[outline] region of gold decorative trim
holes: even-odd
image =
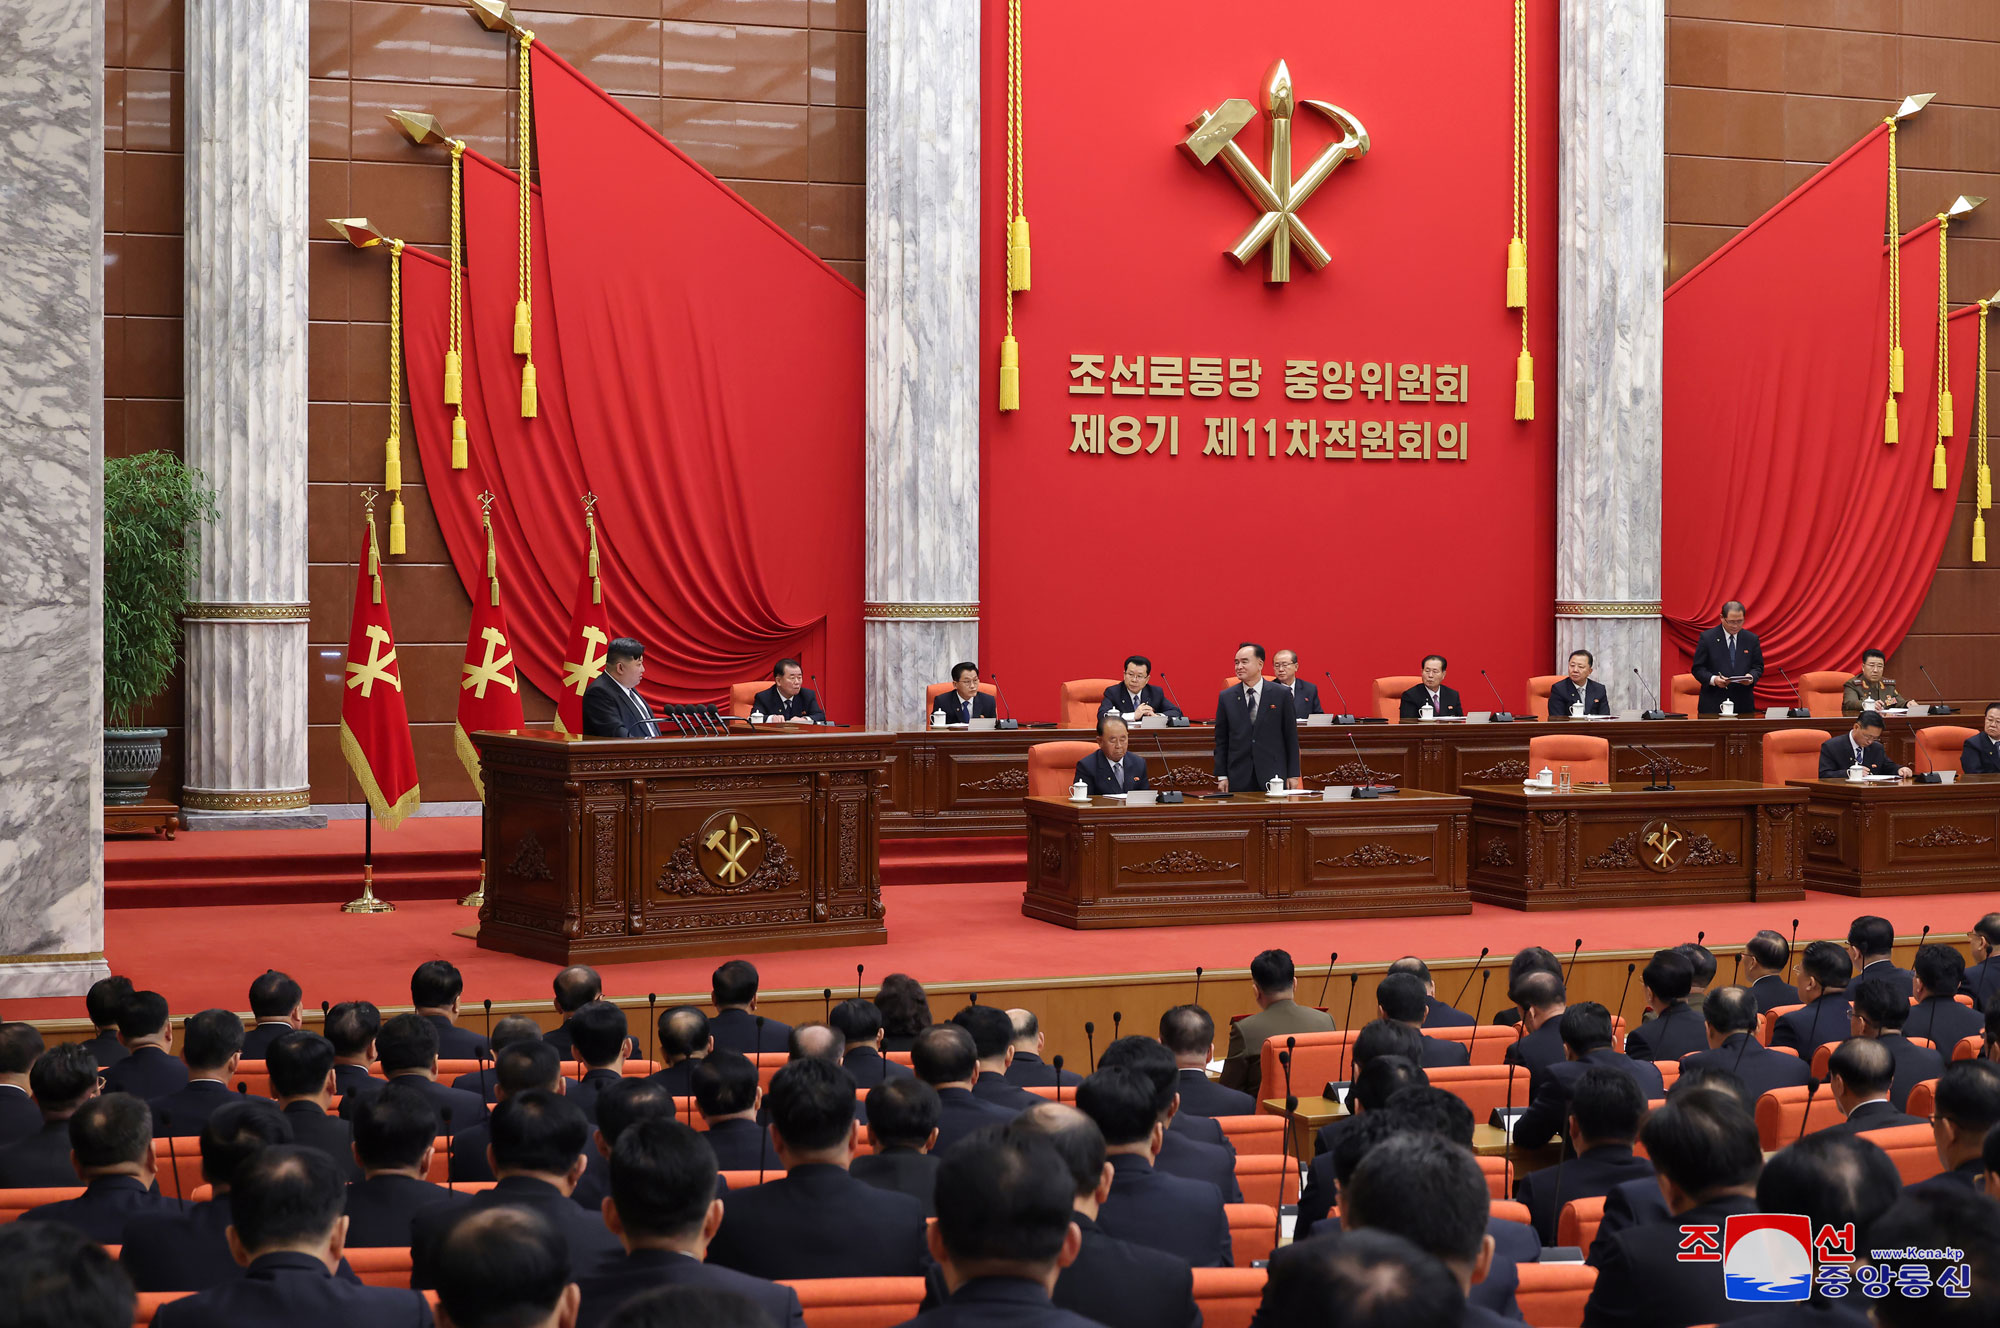
[[[243,792],[198,789],[183,787],[180,805],[185,809],[203,811],[257,811],[306,809],[310,804],[310,789],[270,790]]]
[[[304,621],[309,619],[310,604],[302,603],[194,602],[189,602],[183,614],[184,621]]]
[[[1661,601],[1618,601],[1556,600],[1553,606],[1555,617],[1660,617],[1662,612]]]
[[[26,964],[103,961],[105,956],[102,950],[90,952],[43,954],[31,954],[0,956],[0,965],[21,965]]]
[[[864,602],[863,617],[865,621],[958,620],[977,620],[979,616],[979,603],[975,602]]]

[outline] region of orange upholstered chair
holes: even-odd
[[[1784,1015],[1803,1008],[1802,1004],[1776,1006],[1760,1014],[1757,1033],[1759,1041],[1768,1047],[1771,1041],[1777,1020]]]
[[[774,685],[770,680],[756,680],[758,681],[733,683],[730,687],[730,716],[748,718],[751,713],[753,700],[756,694]]]
[[[1238,681],[1233,674],[1220,682],[1218,690],[1239,686]],[[1272,683],[1276,679],[1270,675],[1264,675],[1262,679],[1263,683]]]
[[[1768,1152],[1775,1151],[1800,1138],[1802,1127],[1833,1125],[1840,1119],[1839,1108],[1823,1098],[1831,1096],[1812,1094],[1806,1084],[1770,1089],[1760,1096],[1754,1109],[1761,1147]],[[1812,1110],[1808,1118],[1808,1103]]]
[[[1897,1168],[1905,1187],[1939,1174],[1943,1170],[1931,1125],[1923,1123],[1862,1132],[1858,1136],[1883,1148]]]
[[[1297,1203],[1301,1181],[1297,1162],[1281,1152],[1265,1153],[1239,1153],[1235,1158],[1234,1173],[1247,1203],[1276,1205],[1282,1192],[1284,1204]]]
[[[1763,736],[1763,781],[1766,785],[1781,786],[1790,780],[1818,778],[1818,750],[1832,735],[1821,729],[1793,728],[1770,731]]]
[[[1352,1044],[1359,1030],[1351,1030],[1297,1034],[1292,1048],[1292,1083],[1301,1094],[1316,1092],[1326,1083],[1348,1080],[1352,1070]],[[1272,1076],[1260,1082],[1270,1085],[1283,1085],[1283,1071],[1277,1058],[1285,1048],[1283,1039],[1271,1038],[1266,1040],[1260,1053],[1260,1074]],[[1445,1030],[1432,1029],[1434,1034]]]
[[[1670,682],[1667,708],[1670,712],[1691,715],[1698,713],[1700,688],[1692,673],[1674,674]]]
[[[949,682],[928,684],[926,688],[923,711],[924,721],[927,725],[941,695],[954,689],[954,685]],[[981,683],[976,690],[981,693],[998,698],[996,685],[988,683]]]
[[[1028,747],[1028,796],[1065,796],[1073,782],[1076,763],[1098,749],[1095,743],[1076,741],[1062,741],[1035,744]]]
[[[371,1286],[409,1288],[412,1274],[412,1251],[407,1247],[352,1248],[345,1251],[345,1257],[349,1265],[363,1284]]]
[[[1378,677],[1373,680],[1373,696],[1377,714],[1392,723],[1399,722],[1401,695],[1424,681],[1420,675],[1395,675],[1386,677]]]
[[[1534,736],[1529,740],[1528,763],[1531,774],[1545,766],[1554,771],[1567,764],[1574,782],[1610,782],[1610,747],[1607,739],[1583,734],[1554,733]]]
[[[1227,1142],[1233,1146],[1239,1157],[1244,1155],[1283,1154],[1285,1121],[1279,1116],[1256,1114],[1215,1117]]]
[[[1513,1174],[1512,1158],[1504,1156],[1479,1155],[1476,1159],[1489,1188],[1489,1200],[1495,1203],[1506,1199]]]
[[[1912,1087],[1906,1103],[1905,1109],[1908,1114],[1925,1118],[1932,1117],[1935,1107],[1935,1092],[1938,1081],[1935,1077],[1920,1082]]]
[[[1954,1049],[1950,1059],[1954,1061],[1978,1059],[1983,1049],[1984,1040],[1983,1033],[1962,1038]]]
[[[1529,678],[1527,682],[1527,703],[1526,712],[1546,721],[1549,717],[1550,694],[1554,684],[1562,679],[1567,675],[1542,675]]]
[[[1798,690],[1812,717],[1839,717],[1842,713],[1842,696],[1845,683],[1857,674],[1853,672],[1835,670],[1807,671],[1798,677]]]
[[[1102,705],[1105,690],[1122,680],[1113,678],[1086,678],[1066,681],[1060,685],[1059,702],[1059,715],[1062,726],[1068,728],[1095,729],[1099,710]]]
[[[1980,731],[1964,726],[1937,726],[1918,729],[1916,738],[1918,754],[1912,765],[1917,771],[1948,770],[1959,770],[1963,744]]]
[[[160,1306],[164,1304],[196,1294],[191,1291],[176,1291],[172,1292],[146,1292],[137,1294],[134,1313],[134,1328],[144,1328],[152,1323]]]
[[[1268,1204],[1245,1203],[1224,1205],[1231,1242],[1234,1268],[1248,1269],[1254,1262],[1267,1258],[1274,1245],[1278,1219],[1278,1209]]]
[[[198,1136],[157,1137],[153,1140],[154,1162],[161,1192],[185,1194],[203,1183]],[[444,1177],[441,1170],[434,1179],[442,1181]],[[178,1190],[172,1189],[178,1176]]]
[[[1505,1065],[1499,1066],[1469,1065],[1433,1068],[1426,1071],[1430,1087],[1444,1089],[1464,1101],[1471,1110],[1475,1122],[1484,1122],[1497,1110],[1503,1109],[1509,1101],[1519,1104],[1527,1101],[1529,1073],[1526,1066]]]
[[[1565,1203],[1558,1217],[1557,1244],[1582,1249],[1587,1255],[1603,1218],[1606,1201],[1604,1196],[1573,1200]]]
[[[1584,1310],[1597,1276],[1597,1269],[1586,1264],[1536,1263],[1518,1263],[1516,1299],[1525,1321],[1537,1328],[1581,1328]]]
[[[1249,1268],[1195,1268],[1193,1272],[1193,1294],[1201,1311],[1204,1328],[1248,1328],[1260,1305],[1266,1279],[1266,1270]]]
[[[857,1277],[847,1278],[804,1279],[782,1282],[797,1293],[809,1328],[891,1328],[916,1316],[925,1294],[925,1283],[922,1277]]]
[[[1823,1043],[1814,1051],[1811,1062],[1812,1074],[1815,1079],[1823,1083],[1827,1080],[1831,1054],[1839,1044],[1835,1042]],[[1917,1037],[1910,1037],[1906,1039],[1910,1045],[1923,1049],[1935,1049],[1934,1043],[1929,1039]]]
[[[0,1224],[13,1222],[27,1211],[49,1204],[79,1198],[84,1192],[84,1186],[65,1187],[0,1189]]]

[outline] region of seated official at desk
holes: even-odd
[[[1843,688],[1842,711],[1844,715],[1857,715],[1867,708],[1882,709],[1907,707],[1908,701],[1897,692],[1894,680],[1885,679],[1886,657],[1882,650],[1871,648],[1864,651],[1861,674],[1846,681]]]
[[[1462,717],[1465,713],[1458,693],[1443,684],[1448,665],[1444,656],[1434,654],[1426,656],[1422,662],[1422,682],[1401,695],[1399,715],[1402,720],[1421,719],[1421,707],[1431,705],[1433,718]]]
[[[954,690],[939,694],[933,710],[943,711],[947,724],[967,723],[974,718],[996,718],[997,714],[994,697],[979,691],[979,672],[975,662],[956,663],[950,671]]]
[[[1570,717],[1575,706],[1582,704],[1581,714],[1607,716],[1612,713],[1608,704],[1608,694],[1603,684],[1590,680],[1594,669],[1594,655],[1588,650],[1580,649],[1571,652],[1567,661],[1567,676],[1553,684],[1550,692],[1548,716],[1552,721]]]
[[[1298,677],[1299,661],[1296,652],[1290,649],[1280,649],[1272,658],[1277,686],[1292,694],[1296,716],[1301,719],[1324,712],[1314,683]]]
[[[811,723],[826,723],[826,717],[813,690],[803,687],[803,668],[797,660],[783,659],[773,669],[774,686],[757,693],[753,699],[752,711],[761,713],[766,720]]]
[[[1148,788],[1146,763],[1142,757],[1128,753],[1129,736],[1127,723],[1115,715],[1100,716],[1097,727],[1100,749],[1077,762],[1074,778],[1084,783],[1092,796],[1104,796]]]
[[[1913,772],[1908,766],[1899,767],[1888,757],[1881,741],[1884,723],[1879,713],[1870,711],[1859,714],[1849,734],[1832,738],[1821,746],[1819,760],[1819,779],[1845,779],[1851,766],[1861,764],[1870,774],[1910,776]]]
[[[643,644],[635,639],[623,637],[608,642],[605,669],[587,685],[582,700],[583,732],[586,736],[641,738],[660,736],[658,724],[648,705],[635,690],[644,673]]]
[[[1146,656],[1132,655],[1124,663],[1124,681],[1106,689],[1100,708],[1100,715],[1111,713],[1141,719],[1157,714],[1177,719],[1183,713],[1167,699],[1162,689],[1150,683],[1151,662]]]
[[[1982,730],[1964,742],[1961,754],[1961,768],[1964,773],[1975,774],[2000,773],[2000,703],[1989,703],[1985,709]]]

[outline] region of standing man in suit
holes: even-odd
[[[1909,702],[1897,692],[1894,681],[1883,677],[1887,658],[1881,650],[1870,648],[1864,651],[1861,673],[1845,682],[1843,688],[1842,713],[1849,716],[1856,715],[1867,709],[1884,709],[1907,706]]]
[[[1298,676],[1299,662],[1297,652],[1288,648],[1278,650],[1272,658],[1277,686],[1289,692],[1293,698],[1295,714],[1302,719],[1315,714],[1324,713],[1315,684]]]
[[[1296,716],[1290,691],[1262,680],[1265,650],[1257,643],[1244,643],[1235,654],[1234,666],[1238,683],[1219,694],[1216,707],[1214,765],[1218,791],[1260,792],[1272,778],[1281,778],[1290,789],[1301,786]]]
[[[935,1216],[934,1191],[938,1159],[934,1150],[941,1107],[936,1092],[924,1082],[908,1076],[882,1082],[869,1090],[865,1105],[874,1152],[854,1157],[849,1169],[852,1176],[876,1187],[908,1194],[920,1202],[927,1218]]]
[[[1387,973],[1412,973],[1420,979],[1424,988],[1427,1011],[1423,1027],[1469,1027],[1475,1024],[1474,1017],[1459,1010],[1441,1000],[1436,996],[1434,979],[1424,960],[1414,956],[1404,956],[1392,962]]]
[[[1258,1104],[1247,1094],[1209,1079],[1205,1066],[1213,1059],[1214,1027],[1212,1017],[1199,1005],[1174,1006],[1162,1015],[1159,1025],[1159,1040],[1176,1059],[1182,1110],[1197,1116],[1212,1117],[1255,1115]]]
[[[137,991],[124,1003],[119,1012],[119,1037],[128,1055],[105,1071],[103,1088],[106,1093],[126,1092],[145,1101],[164,1096],[186,1086],[189,1078],[186,1064],[172,1056],[173,1032],[166,998],[155,991]]]
[[[1910,767],[1897,765],[1887,754],[1881,738],[1885,723],[1878,712],[1867,711],[1857,716],[1849,734],[1833,737],[1822,744],[1819,755],[1818,778],[1832,780],[1846,779],[1850,767],[1861,764],[1870,774],[1909,777],[1913,773]]]
[[[1567,676],[1552,685],[1549,701],[1549,719],[1558,720],[1572,717],[1573,707],[1582,704],[1582,714],[1588,716],[1607,716],[1612,713],[1608,704],[1608,694],[1603,684],[1593,681],[1594,654],[1586,649],[1579,649],[1571,652],[1567,660]]]
[[[754,965],[744,960],[729,960],[713,971],[711,981],[711,1000],[717,1012],[707,1020],[715,1048],[747,1055],[758,1052],[781,1052],[789,1049],[791,1026],[781,1021],[759,1016],[756,1011],[760,976]]]
[[[348,1184],[346,1210],[349,1220],[348,1245],[359,1248],[410,1246],[412,1222],[417,1212],[434,1205],[464,1203],[468,1196],[427,1180],[440,1120],[426,1096],[410,1085],[396,1084],[370,1095],[357,1105],[351,1117],[355,1154],[364,1178]]]
[[[1872,978],[1881,978],[1891,983],[1898,996],[1906,1002],[1912,999],[1914,990],[1914,973],[1898,966],[1893,962],[1894,928],[1888,919],[1873,915],[1863,915],[1852,920],[1847,938],[1847,947],[1857,983]]]
[[[351,1124],[328,1112],[335,1089],[333,1051],[331,1043],[319,1035],[302,1030],[292,1030],[272,1044],[266,1057],[272,1088],[282,1114],[292,1127],[292,1142],[318,1149],[333,1159],[348,1181],[358,1181],[363,1178],[353,1154]]]
[[[1856,1036],[1836,1046],[1829,1058],[1829,1089],[1843,1121],[1823,1125],[1815,1134],[1848,1134],[1926,1122],[1899,1109],[1890,1099],[1895,1069],[1894,1057],[1878,1039]]]
[[[1145,759],[1129,752],[1129,731],[1126,722],[1116,714],[1106,713],[1099,717],[1097,727],[1100,750],[1085,757],[1076,764],[1075,778],[1085,784],[1091,796],[1105,796],[1149,788]]]
[[[1943,1056],[1951,1056],[1959,1041],[1980,1035],[1984,1027],[1983,1017],[1975,1010],[1953,999],[1963,980],[1964,960],[1954,948],[1934,943],[1921,945],[1913,961],[1915,1002],[1904,1025],[1907,1036],[1930,1040]]]
[[[604,670],[589,682],[583,696],[583,731],[586,736],[625,738],[649,738],[662,736],[650,707],[635,690],[644,675],[643,644],[632,637],[619,637],[608,643]]]
[[[1570,1105],[1578,1080],[1594,1065],[1630,1076],[1649,1102],[1663,1096],[1662,1074],[1654,1064],[1612,1050],[1613,1031],[1609,1012],[1598,1002],[1582,1002],[1568,1007],[1559,1023],[1567,1059],[1553,1064],[1539,1076],[1531,1071],[1528,1107],[1517,1121],[1512,1137],[1518,1148],[1539,1148],[1560,1135],[1572,1115]]]
[[[1845,947],[1831,941],[1814,941],[1806,947],[1800,966],[1799,992],[1805,1004],[1778,1019],[1772,1032],[1771,1046],[1793,1048],[1808,1064],[1820,1044],[1843,1040],[1849,1029],[1850,996],[1847,990],[1852,976],[1852,964]]]
[[[1961,768],[1964,773],[1991,774],[2000,772],[2000,701],[1985,706],[1981,731],[1964,741],[1961,752]]]
[[[1719,626],[1705,630],[1698,639],[1690,670],[1700,686],[1698,714],[1719,715],[1723,701],[1733,701],[1736,715],[1748,715],[1754,710],[1754,685],[1766,670],[1757,636],[1744,628],[1746,610],[1741,601],[1731,600],[1723,606]]]
[[[954,664],[951,671],[953,690],[939,694],[933,709],[943,711],[947,724],[969,723],[974,718],[997,718],[995,697],[981,691],[978,666],[973,661]]]
[[[1571,1096],[1567,1126],[1576,1157],[1524,1175],[1515,1183],[1514,1199],[1530,1208],[1530,1221],[1545,1246],[1558,1245],[1559,1203],[1602,1197],[1618,1185],[1633,1179],[1652,1180],[1651,1162],[1635,1156],[1632,1147],[1647,1109],[1647,1101],[1633,1078],[1609,1067],[1591,1066],[1579,1076]]]
[[[1464,712],[1458,692],[1444,685],[1448,664],[1442,655],[1433,654],[1424,657],[1421,667],[1422,681],[1402,694],[1398,716],[1405,721],[1421,719],[1422,707],[1431,706],[1433,718],[1463,717]]]
[[[1798,991],[1784,976],[1790,957],[1790,944],[1784,934],[1766,928],[1757,932],[1745,945],[1739,972],[1740,981],[1752,991],[1760,1015],[1778,1006],[1799,1004]]]
[[[1158,713],[1174,719],[1182,716],[1180,709],[1169,701],[1162,689],[1150,683],[1151,664],[1149,658],[1137,654],[1126,657],[1122,683],[1116,683],[1106,689],[1099,711],[1100,715],[1115,714],[1131,719],[1143,719]]]
[[[249,994],[251,1011],[256,1023],[244,1036],[243,1059],[258,1061],[264,1060],[270,1045],[285,1033],[303,1027],[303,993],[298,983],[287,975],[275,970],[268,970],[251,984]]]
[[[783,659],[775,666],[773,674],[774,685],[756,694],[753,700],[753,709],[761,713],[767,721],[806,723],[827,723],[826,716],[814,691],[805,687],[802,665],[796,659]]]
[[[1420,1032],[1427,1012],[1422,982],[1412,973],[1390,973],[1378,983],[1377,997],[1378,1016],[1418,1030],[1422,1046],[1420,1064],[1425,1068],[1470,1065],[1470,1043],[1433,1038]]]
[[[1796,1056],[1771,1051],[1758,1043],[1754,1035],[1759,1015],[1753,995],[1746,987],[1722,987],[1711,993],[1703,1008],[1710,1050],[1691,1054],[1681,1060],[1682,1071],[1697,1067],[1724,1070],[1741,1079],[1751,1101],[1776,1088],[1806,1085],[1813,1077],[1808,1063]]]
[[[1301,1033],[1335,1031],[1336,1023],[1327,1013],[1295,1003],[1295,969],[1290,955],[1284,950],[1264,950],[1252,960],[1250,967],[1259,1013],[1237,1020],[1230,1029],[1229,1051],[1219,1080],[1224,1086],[1257,1095],[1261,1077],[1261,1049],[1266,1038]]]
[[[69,1120],[84,1103],[98,1095],[97,1067],[87,1043],[64,1043],[48,1050],[30,1072],[30,1085],[43,1122],[37,1132],[0,1151],[0,1189],[71,1187],[77,1178],[70,1159]]]
[[[1073,1086],[1081,1081],[1082,1076],[1068,1069],[1059,1070],[1042,1059],[1046,1038],[1033,1011],[1021,1008],[1007,1010],[1013,1029],[1013,1043],[1014,1055],[1006,1074],[1008,1081],[1023,1087],[1046,1086]]]
[[[1640,975],[1647,997],[1646,1009],[1655,1017],[1627,1031],[1626,1050],[1630,1056],[1646,1060],[1678,1060],[1681,1056],[1707,1049],[1709,1044],[1701,1014],[1686,1000],[1693,983],[1693,967],[1688,957],[1677,949],[1657,951]]]

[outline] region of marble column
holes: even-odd
[[[308,67],[309,23],[305,4],[187,0],[185,56],[185,460],[205,473],[219,494],[220,520],[203,530],[200,569],[187,620],[185,805],[192,825],[301,825],[308,802],[307,717],[307,436],[306,427]]]
[[[866,721],[871,728],[921,727],[923,684],[947,679],[951,663],[974,658],[978,635],[980,186],[980,8],[978,4],[868,0],[867,33],[866,357],[867,393],[865,609]]]
[[[0,649],[6,686],[0,688],[0,998],[79,994],[107,972],[103,956],[102,780],[103,546],[103,0],[0,0],[0,142],[7,143],[8,277],[0,286],[0,554]]]
[[[1570,649],[1590,648],[1615,709],[1644,705],[1633,668],[1654,688],[1660,684],[1660,521],[1664,200],[1665,0],[1595,0],[1561,5],[1558,323],[1555,657],[1548,672],[1559,673]]]

